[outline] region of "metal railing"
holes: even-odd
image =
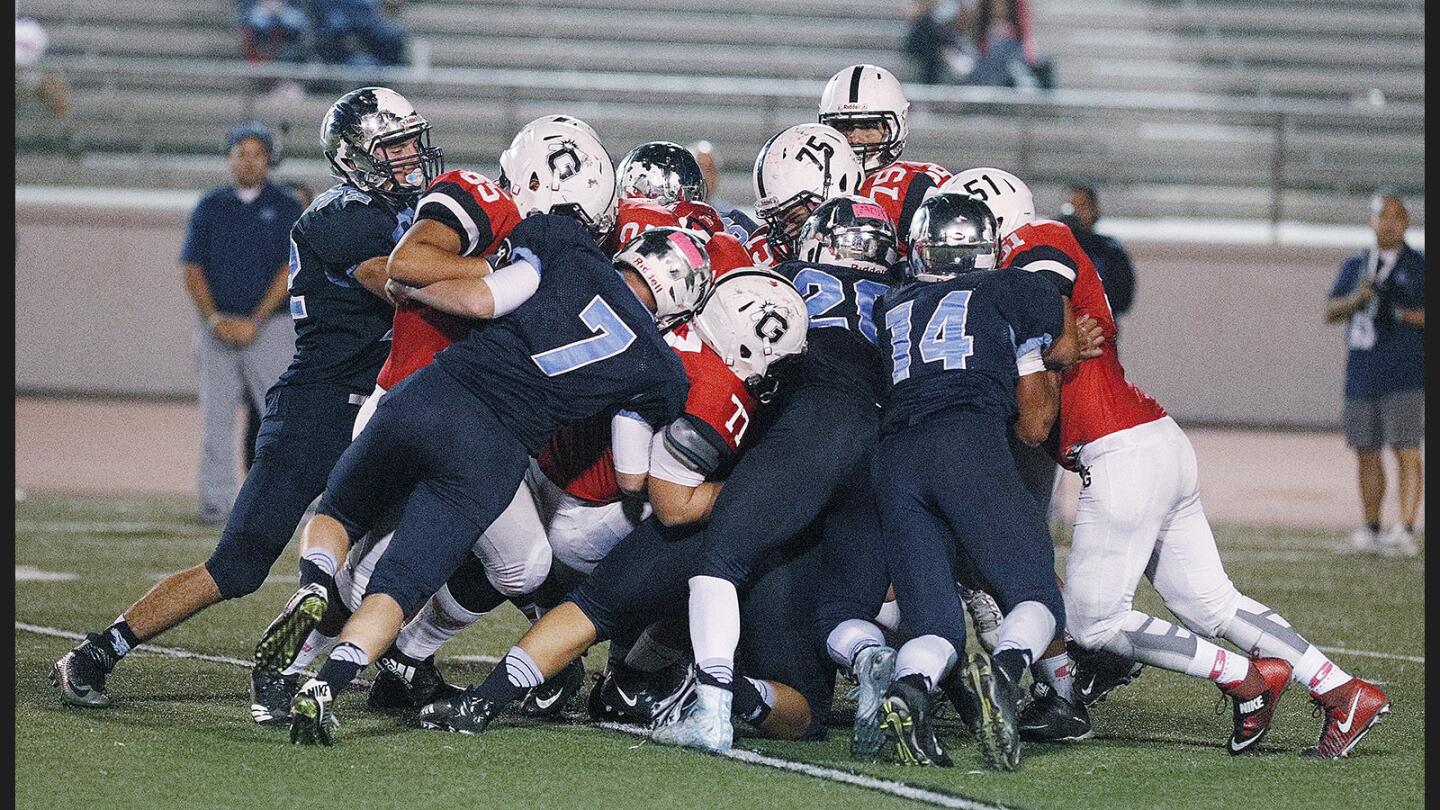
[[[253,115],[267,83],[276,80],[360,85],[378,83],[422,93],[453,92],[498,100],[508,132],[523,124],[517,107],[526,100],[564,96],[615,99],[631,97],[658,102],[703,100],[713,106],[741,106],[762,111],[768,128],[775,131],[788,122],[781,110],[816,104],[825,82],[817,80],[746,78],[549,70],[435,67],[422,46],[412,66],[382,68],[360,68],[315,64],[254,63],[236,60],[115,58],[87,56],[49,57],[40,66],[114,89],[127,81],[156,82],[208,81],[230,83],[243,100],[246,115]],[[1035,153],[1034,128],[1038,123],[1078,115],[1122,113],[1132,116],[1223,116],[1228,123],[1244,123],[1271,131],[1270,220],[1277,224],[1283,220],[1289,133],[1296,122],[1321,122],[1330,128],[1342,122],[1360,132],[1380,126],[1423,142],[1424,105],[1420,103],[1353,103],[1259,98],[1170,91],[1029,90],[915,84],[905,89],[913,105],[928,107],[934,114],[980,109],[1013,117],[1017,122],[1018,172],[1025,175]]]

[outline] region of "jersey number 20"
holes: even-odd
[[[581,322],[593,332],[592,336],[531,356],[533,360],[546,375],[552,377],[561,375],[620,354],[632,344],[636,335],[598,294],[587,305],[580,314]]]
[[[919,342],[920,362],[927,364],[939,361],[945,370],[966,368],[966,360],[973,352],[973,338],[965,332],[971,290],[952,290],[941,299],[926,326]],[[893,367],[891,383],[896,384],[909,378],[911,370],[911,319],[914,303],[912,299],[885,313],[886,328],[890,331]]]

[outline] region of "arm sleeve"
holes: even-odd
[[[434,220],[451,228],[461,239],[461,255],[469,257],[479,255],[494,242],[494,236],[490,214],[481,200],[457,179],[448,174],[438,179],[420,199],[416,209],[416,220],[427,219]]]
[[[497,318],[512,312],[532,296],[537,290],[540,283],[540,273],[529,261],[517,260],[480,279],[489,287],[494,302],[493,307],[492,318]]]
[[[1015,256],[1012,260],[1010,266],[1032,273],[1051,282],[1061,295],[1071,298],[1078,271],[1074,260],[1064,250],[1046,245],[1038,245]]]
[[[617,472],[625,474],[644,474],[650,469],[650,447],[654,431],[650,424],[633,412],[621,410],[611,419],[611,443],[614,465]]]
[[[185,240],[182,246],[180,257],[181,261],[206,266],[208,258],[208,238],[209,219],[206,212],[208,197],[200,201],[190,215],[188,222]]]

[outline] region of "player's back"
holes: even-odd
[[[1128,380],[1118,357],[1118,330],[1100,276],[1068,227],[1060,222],[1039,219],[1015,230],[1002,241],[1001,267],[1022,269],[1049,282],[1063,295],[1069,296],[1075,317],[1090,316],[1101,326],[1105,340],[1101,356],[1075,365],[1062,374],[1059,451],[1064,459],[1076,446],[1126,428],[1152,421],[1167,415],[1162,406]]]
[[[877,332],[871,311],[877,298],[889,289],[889,277],[848,267],[790,260],[774,269],[790,280],[806,301],[809,323],[806,352],[797,359],[796,385],[800,388],[813,386],[878,403],[884,397],[885,381],[881,355],[876,347]]]
[[[1007,419],[1016,411],[1017,358],[1034,348],[1046,346],[1063,331],[1063,306],[1060,296],[1047,283],[1028,275],[991,270],[967,272],[941,282],[910,281],[892,288],[874,308],[891,387],[884,411],[882,431],[888,433],[913,425],[938,412],[955,407]]]
[[[438,355],[434,364],[460,381],[491,408],[532,453],[537,453],[555,431],[618,405],[657,425],[670,421],[682,409],[688,388],[683,366],[655,328],[654,317],[618,273],[587,231],[571,217],[534,213],[512,231],[510,244],[532,250],[541,261],[539,289],[510,313],[465,336]]]
[[[435,220],[453,229],[460,240],[460,256],[481,257],[493,254],[521,219],[511,196],[492,180],[472,171],[456,170],[439,176],[416,204],[415,220]],[[395,309],[390,352],[375,382],[383,389],[390,390],[411,373],[429,364],[436,354],[483,322],[456,317],[421,304],[406,302]]]
[[[387,302],[367,291],[354,276],[356,268],[367,259],[388,255],[411,222],[413,210],[394,211],[380,198],[362,192],[347,184],[337,184],[318,196],[292,227],[288,282],[291,314],[296,330],[296,353],[289,368],[279,379],[278,385],[330,384],[368,393],[388,352],[392,310]]]
[[[918,161],[896,161],[865,178],[856,193],[874,200],[884,209],[898,231],[897,250],[903,258],[907,253],[908,228],[914,213],[923,201],[927,191],[942,184],[952,176],[950,172],[937,164]]]
[[[612,255],[627,243],[647,230],[658,227],[683,227],[679,217],[669,209],[649,199],[643,198],[623,198],[617,203],[615,224],[605,244],[605,252]]]

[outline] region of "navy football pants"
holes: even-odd
[[[217,547],[205,564],[223,599],[243,597],[258,589],[295,532],[310,503],[322,492],[328,475],[351,441],[351,432],[360,405],[350,403],[350,390],[320,385],[297,386],[273,386],[266,395],[267,406],[256,440],[255,460],[241,488]]]
[[[1057,632],[1064,629],[1064,605],[1055,577],[1053,544],[1034,498],[1025,487],[1006,441],[1007,422],[993,415],[951,408],[881,439],[875,455],[874,477],[890,574],[907,629],[914,635],[936,635],[951,641],[959,652],[964,650],[964,613],[953,576],[958,554],[962,552],[1006,612],[1022,601],[1037,601],[1049,608],[1057,620]]]

